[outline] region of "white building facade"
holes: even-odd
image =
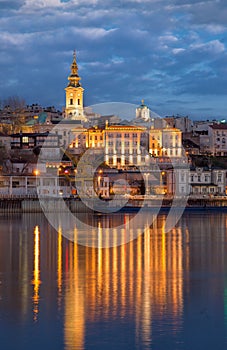
[[[221,124],[214,124],[209,126],[208,129],[208,134],[210,141],[210,149],[209,149],[212,155],[217,156],[227,156],[227,124],[223,124],[219,123]]]
[[[226,169],[211,169],[199,167],[192,169],[182,167],[177,169],[171,169],[167,171],[167,193],[171,195],[178,195],[203,196],[217,195],[224,196],[226,195]]]

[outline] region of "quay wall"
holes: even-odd
[[[21,197],[17,198],[13,197],[12,198],[6,197],[8,198],[0,198],[0,213],[42,213],[43,211],[50,212],[54,212],[58,213],[63,212],[69,209],[72,213],[91,213],[95,211],[90,208],[93,205],[91,200],[91,206],[87,207],[83,202],[77,199],[72,198],[68,198],[64,200],[56,198],[46,198],[41,200],[40,202],[39,198],[29,198]],[[131,200],[124,206],[120,200],[119,201],[117,208],[121,208],[124,207],[124,211],[129,211],[134,208],[134,209],[142,207],[148,208],[157,207],[162,207],[167,208],[171,208],[172,203],[172,199],[163,199],[163,201],[157,200],[148,200],[144,201],[140,200]],[[205,208],[209,209],[216,208],[227,208],[227,197],[225,198],[189,198],[187,204],[186,208]],[[107,202],[103,202],[103,208],[111,208],[111,201]],[[102,206],[97,206],[97,211],[102,212]],[[45,210],[42,209],[43,203],[45,207]]]
[[[23,198],[0,198],[0,213],[42,213],[43,211],[50,212],[54,212],[58,213],[66,211],[69,209],[72,212],[82,212],[80,213],[89,212],[93,212],[91,208],[86,207],[84,203],[78,200],[72,199],[67,199],[63,201],[62,199],[54,198],[42,199],[40,202],[39,198]]]

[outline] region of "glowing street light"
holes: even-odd
[[[33,173],[35,176],[39,176],[40,175],[40,171],[38,169],[34,169]]]

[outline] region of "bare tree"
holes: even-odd
[[[10,117],[11,117],[11,120],[13,128],[13,132],[17,132],[20,131],[21,126],[25,121],[25,115],[24,113],[26,106],[25,100],[23,98],[16,96],[11,96],[6,99],[5,99],[3,103],[4,107],[5,110],[6,108],[8,112]]]
[[[13,112],[24,110],[26,106],[26,103],[24,99],[20,97],[16,96],[11,96],[6,99],[5,99],[3,103],[4,107],[7,107]]]

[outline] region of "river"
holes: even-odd
[[[167,213],[160,213],[156,221],[150,224],[149,213],[143,213],[140,219],[144,226],[126,243],[108,248],[100,248],[78,244],[65,238],[60,225],[58,232],[51,226],[43,214],[27,214],[1,215],[0,220],[0,347],[5,350],[29,349],[78,350],[107,349],[128,350],[139,349],[166,350],[191,349],[195,350],[226,349],[227,343],[227,212],[198,211],[185,212],[173,229],[166,233],[164,227]],[[123,213],[117,214],[83,216],[84,222],[90,222],[98,227],[115,227],[117,236],[125,234],[123,230],[118,231],[119,220],[130,229],[130,221],[134,214]],[[103,232],[102,240],[108,240],[108,233]]]

